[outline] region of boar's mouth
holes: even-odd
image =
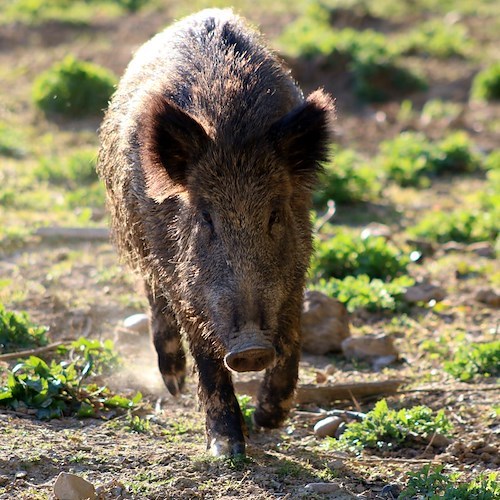
[[[226,367],[237,372],[260,371],[273,365],[276,357],[276,352],[272,344],[266,337],[265,332],[253,330],[239,331],[230,341],[224,360]]]

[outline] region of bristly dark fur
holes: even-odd
[[[264,46],[259,35],[229,10],[210,9],[181,20],[145,44],[133,58],[111,102],[100,131],[101,146],[97,170],[106,185],[114,239],[122,256],[144,281],[150,305],[151,329],[161,374],[169,391],[176,396],[182,388],[185,374],[185,357],[180,334],[185,334],[199,374],[199,397],[205,409],[208,446],[214,455],[245,453],[244,425],[228,369],[267,370],[259,393],[255,419],[258,426],[279,427],[292,407],[300,354],[300,318],[305,276],[312,248],[312,231],[310,219],[311,188],[326,157],[334,111],[332,99],[319,89],[306,99],[278,58]]]

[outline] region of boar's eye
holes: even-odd
[[[278,210],[273,210],[270,215],[269,222],[269,228],[272,228],[272,226],[280,222],[280,218]]]
[[[201,213],[203,220],[213,231],[213,222],[210,213],[206,210],[202,210]]]

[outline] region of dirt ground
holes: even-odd
[[[283,429],[250,432],[247,462],[231,462],[209,458],[205,450],[204,423],[196,402],[196,374],[190,376],[184,394],[176,400],[167,395],[156,368],[156,360],[148,336],[124,336],[118,327],[126,316],[147,310],[135,279],[119,262],[109,242],[54,240],[32,237],[21,248],[3,254],[0,264],[0,277],[7,282],[0,297],[8,308],[27,311],[35,323],[48,325],[51,341],[88,337],[114,340],[123,360],[122,369],[102,381],[124,396],[141,391],[145,399],[139,414],[151,421],[150,433],[130,432],[123,416],[106,419],[57,419],[42,423],[29,414],[0,410],[0,499],[50,499],[54,482],[59,472],[71,472],[85,477],[98,488],[99,498],[168,499],[283,498],[392,498],[383,487],[405,484],[408,473],[429,463],[446,465],[445,472],[460,472],[467,478],[499,469],[499,420],[494,408],[499,406],[499,387],[495,380],[481,379],[471,383],[458,382],[442,370],[442,360],[421,348],[429,339],[445,349],[460,337],[464,343],[498,339],[499,308],[477,301],[478,290],[490,286],[489,277],[500,271],[499,262],[462,248],[452,253],[438,245],[422,264],[412,265],[411,276],[430,279],[447,292],[441,308],[414,306],[406,316],[360,313],[351,315],[352,335],[392,333],[401,360],[377,372],[367,364],[348,361],[339,354],[313,356],[305,354],[301,363],[300,383],[335,384],[393,379],[404,380],[397,394],[386,397],[390,406],[397,408],[424,404],[435,410],[444,409],[454,426],[450,443],[436,447],[423,442],[385,452],[365,452],[359,456],[333,451],[313,434],[313,426],[328,409],[359,409],[367,411],[374,407],[375,398],[296,406]],[[174,16],[167,7],[161,15],[146,12],[115,19],[96,20],[86,27],[53,22],[34,27],[20,23],[0,25],[0,73],[1,119],[16,126],[25,124],[41,133],[74,133],[76,142],[82,140],[79,133],[94,134],[98,120],[59,123],[42,118],[29,106],[29,87],[35,75],[68,52],[104,65],[121,75],[133,51]],[[297,65],[293,70],[307,92],[322,84],[337,97],[339,115],[337,129],[338,142],[372,156],[380,141],[407,129],[422,129],[432,137],[440,137],[449,129],[466,129],[484,152],[498,146],[500,111],[499,105],[484,107],[468,104],[468,88],[478,65],[456,60],[429,63],[424,66],[431,83],[429,91],[412,96],[416,108],[430,98],[448,96],[463,107],[456,122],[425,126],[413,118],[403,123],[397,117],[400,104],[361,105],[352,98],[348,80]],[[484,175],[441,179],[426,190],[388,188],[378,202],[357,207],[339,208],[336,223],[362,227],[372,221],[388,223],[395,241],[402,237],[403,228],[425,210],[440,206],[446,211],[461,204],[468,194],[484,188]],[[268,19],[260,12],[253,19],[273,39],[291,18],[277,13]],[[320,482],[337,483],[338,491],[312,494],[305,485]],[[481,38],[481,26],[470,20],[470,31]],[[335,366],[332,373],[319,383],[328,364]],[[481,269],[464,275],[456,269]],[[104,214],[93,223],[105,226]],[[5,221],[14,217],[4,211]]]

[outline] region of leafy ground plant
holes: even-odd
[[[409,480],[407,485],[398,498],[403,500],[417,498],[424,500],[435,500],[439,499],[456,500],[493,500],[500,497],[500,487],[497,480],[497,474],[493,473],[489,474],[482,474],[475,478],[466,482],[460,480],[460,474],[454,474],[448,475],[443,472],[445,466],[441,465],[432,466],[428,464],[418,471],[414,473],[409,473]]]
[[[337,279],[333,278],[328,280],[321,279],[318,283],[311,286],[312,289],[318,290],[328,295],[337,299],[344,304],[349,312],[353,312],[360,309],[372,312],[384,310],[388,310],[392,311],[403,308],[405,304],[403,298],[406,289],[414,284],[414,280],[410,277],[405,275],[398,277],[388,283],[379,279],[371,279],[366,275],[355,276],[348,276],[343,279]]]
[[[430,142],[422,133],[414,132],[404,132],[395,138],[381,143],[378,163],[389,179],[393,180],[401,186],[415,186],[424,187],[428,185],[431,177],[447,172],[452,173],[470,172],[476,170],[481,163],[468,136],[463,132],[454,132],[438,143]]]
[[[333,236],[325,240],[317,242],[315,254],[311,268],[311,272],[315,279],[326,278],[334,278],[341,279],[351,276],[366,275],[370,278],[376,278],[384,280],[393,278],[405,272],[410,260],[408,255],[382,237],[372,237],[362,238],[347,232],[337,231]]]
[[[88,115],[99,115],[106,107],[110,97],[114,90],[116,78],[109,70],[89,62],[78,60],[72,56],[68,56],[60,62],[55,64],[36,78],[32,91],[33,100],[36,106],[48,114],[54,113],[69,116],[80,117]]]
[[[475,209],[457,209],[451,212],[432,211],[425,216],[414,226],[408,229],[408,233],[412,236],[442,243],[449,241],[454,241],[468,243],[480,241],[495,241],[500,231],[500,211],[498,207],[491,207],[491,210]]]
[[[26,312],[17,312],[7,311],[4,306],[0,302],[0,352],[5,353],[42,346],[48,344],[47,333],[48,329],[43,326],[38,326],[33,324]]]
[[[74,360],[65,359],[59,362],[53,361],[49,364],[37,357],[33,356],[15,366],[9,374],[5,385],[0,388],[0,405],[19,411],[26,410],[33,410],[39,419],[48,419],[74,415],[80,417],[103,416],[105,411],[133,408],[142,398],[140,393],[131,399],[113,393],[106,387],[89,382],[85,383],[89,377],[100,373],[116,360],[116,355],[110,352],[110,344],[97,346],[95,342],[82,339],[73,343],[72,348],[65,350],[67,354],[73,353]]]
[[[471,99],[478,101],[487,101],[500,100],[500,62],[498,62],[477,74],[472,83],[471,92]]]
[[[333,200],[338,204],[350,204],[367,201],[377,195],[380,190],[380,185],[377,180],[376,175],[376,171],[361,158],[355,151],[349,149],[345,149],[334,152],[332,161],[326,165],[320,183],[321,189],[314,194],[314,202],[316,207],[323,209],[329,200]]]
[[[360,422],[353,422],[348,424],[346,430],[338,439],[330,438],[327,443],[333,448],[357,452],[365,448],[386,449],[394,448],[416,437],[427,439],[436,433],[448,435],[453,427],[442,409],[435,413],[429,408],[423,405],[395,410],[389,408],[385,399],[377,402],[374,409],[367,413],[364,419]]]
[[[445,362],[444,367],[445,371],[449,373],[456,378],[467,382],[473,380],[476,376],[491,377],[500,376],[500,340],[488,343],[475,343],[468,345],[462,345],[455,355],[453,360]]]

